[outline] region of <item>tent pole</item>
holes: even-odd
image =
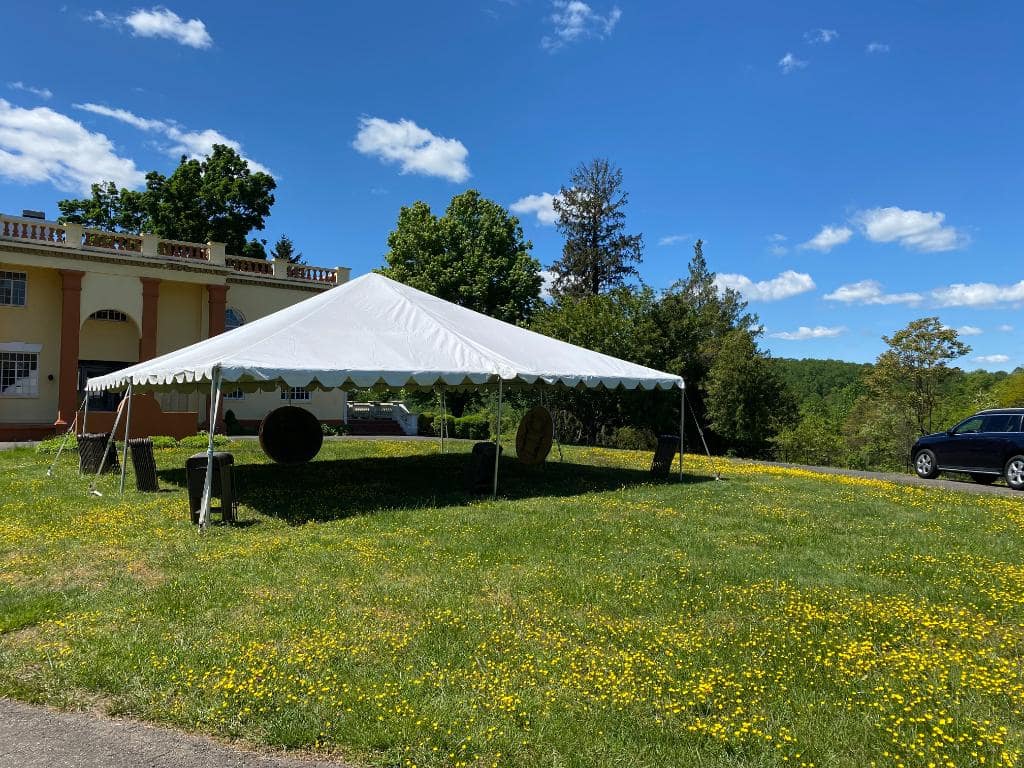
[[[128,442],[130,434],[131,405],[133,389],[133,386],[130,382],[127,392],[127,404],[126,423],[124,441],[122,455],[122,462],[119,487],[119,495],[123,495],[124,491],[128,454]]]
[[[442,455],[445,451],[445,434],[447,425],[446,412],[446,397],[443,385],[440,391],[442,418],[439,432],[440,434],[440,445]]]
[[[89,394],[87,391],[84,398],[83,416],[81,423],[81,435],[87,434],[87,421],[89,409]]]
[[[683,482],[683,460],[685,444],[684,441],[685,417],[685,383],[681,390],[681,402],[680,429],[679,452],[679,481]]]
[[[493,493],[492,498],[496,500],[498,487],[500,447],[501,425],[502,396],[503,388],[502,380],[499,377],[497,416],[495,442],[495,457],[494,470]]]
[[[118,406],[114,423],[109,437],[105,445],[103,454],[95,476],[90,488],[90,494],[97,496],[102,496],[102,494],[96,487],[98,480],[106,465],[106,460],[116,435],[117,430],[124,412],[125,400],[123,397]]]
[[[211,500],[214,457],[214,439],[221,385],[221,374],[219,366],[215,366],[212,371],[210,401],[207,455],[207,463],[202,502],[199,519],[199,531],[205,530],[209,522]]]
[[[52,476],[53,470],[59,460],[61,455],[67,444],[69,438],[73,434],[75,434],[77,438],[78,418],[78,412],[77,410],[72,423],[67,430],[55,457],[47,471],[47,477]],[[81,411],[81,405],[78,410]]]

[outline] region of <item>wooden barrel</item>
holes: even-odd
[[[523,464],[532,465],[543,463],[551,450],[553,437],[553,420],[549,411],[541,406],[536,406],[527,412],[521,420],[516,437],[516,448],[518,460]]]
[[[283,406],[272,411],[262,420],[259,431],[259,439],[261,447],[268,457],[277,463],[291,465],[306,463],[315,457],[322,446],[323,434],[319,420],[310,412],[297,406]]]

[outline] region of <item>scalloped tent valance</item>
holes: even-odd
[[[665,389],[684,386],[682,378],[559,341],[461,307],[377,274],[371,273],[230,331],[167,354],[88,381],[87,392],[125,390],[130,383],[134,392],[210,390],[216,369],[221,382],[249,390],[272,389],[282,385],[318,389],[365,387],[382,384],[397,388],[469,387],[496,384],[526,385],[541,384],[594,388]]]

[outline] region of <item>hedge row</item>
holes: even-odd
[[[170,436],[151,436],[151,440],[155,449],[164,449],[177,447],[199,449],[205,449],[208,445],[208,435],[203,432],[177,440]],[[35,451],[40,454],[56,454],[66,437],[62,435],[42,441],[36,445]],[[214,447],[224,447],[232,441],[224,435],[214,435]],[[65,451],[77,451],[77,440],[73,434],[67,441]]]

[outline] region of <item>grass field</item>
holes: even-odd
[[[440,455],[432,443],[328,442],[316,463],[295,470],[267,466],[254,443],[235,444],[242,524],[198,534],[189,526],[180,468],[189,450],[158,450],[164,493],[114,495],[115,479],[104,479],[105,498],[90,497],[70,458],[51,479],[44,476],[48,458],[23,449],[0,455],[0,695],[74,708],[94,708],[258,744],[305,749],[373,766],[1014,766],[1024,751],[1024,499],[974,496],[745,464],[727,464],[723,482],[710,479],[706,462],[691,456],[688,483],[649,481],[647,453],[575,449],[540,471],[505,465],[503,500],[474,499],[462,490],[463,455]]]

